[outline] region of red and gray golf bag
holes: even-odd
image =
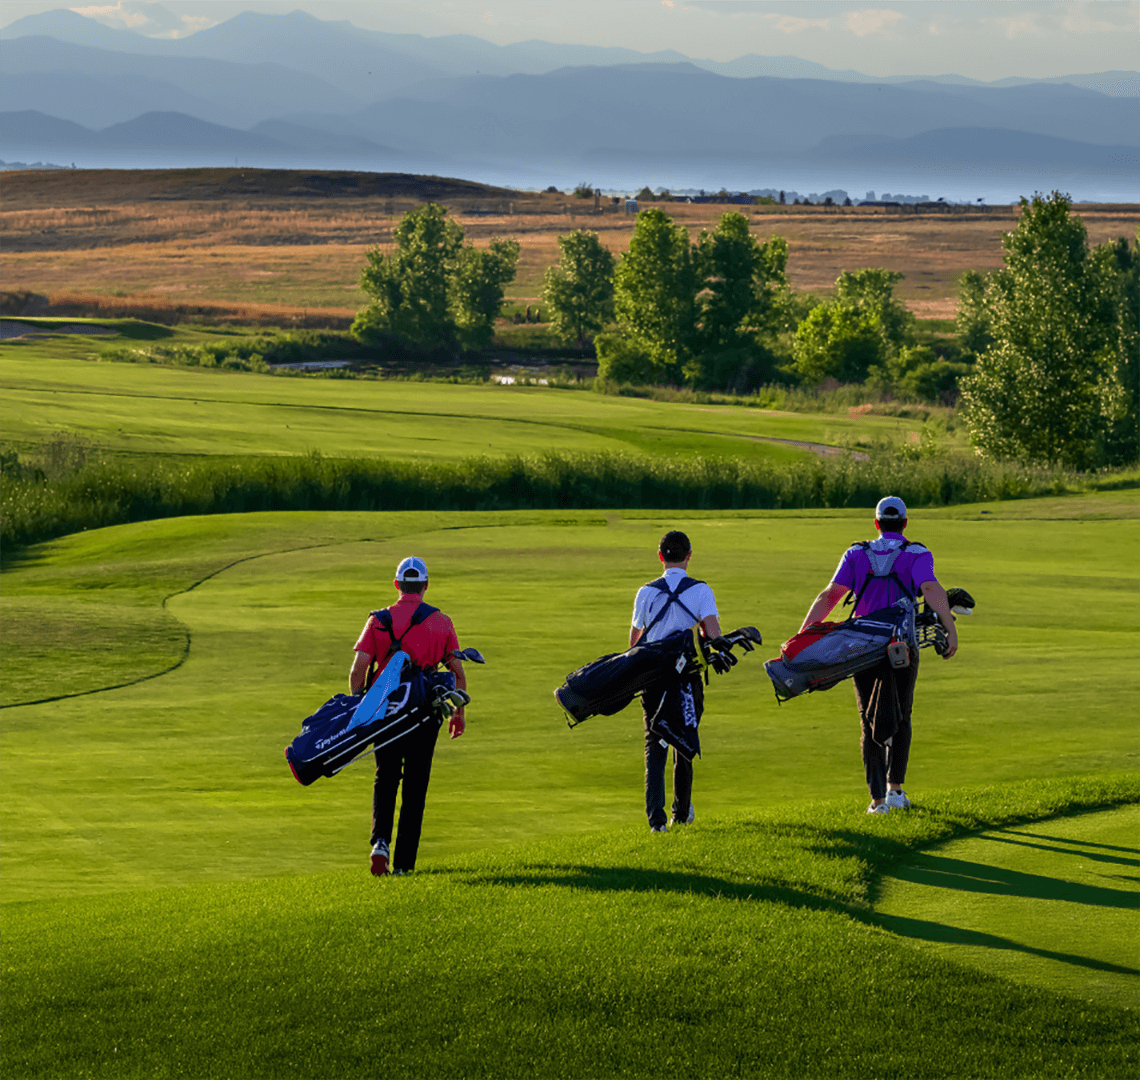
[[[892,605],[859,617],[840,622],[814,623],[782,644],[780,656],[765,663],[765,669],[773,685],[777,701],[781,703],[805,693],[829,689],[846,679],[889,660],[893,667],[906,667],[910,661],[910,651],[933,646],[940,653],[945,641],[945,632],[935,612],[928,607],[919,610],[914,601],[903,597]],[[953,611],[972,612],[974,601],[964,589],[953,589],[947,594]]]

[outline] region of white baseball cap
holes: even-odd
[[[893,522],[907,519],[907,508],[901,497],[889,496],[880,500],[877,505],[875,515],[877,521]]]
[[[417,557],[407,557],[400,562],[396,571],[396,580],[402,582],[428,581],[428,572],[425,562]]]

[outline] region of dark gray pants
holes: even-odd
[[[401,783],[403,788],[396,844],[391,864],[393,870],[413,870],[416,862],[434,751],[440,727],[434,720],[429,720],[399,741],[376,752],[376,771],[374,783],[371,845],[382,839],[391,845],[396,799]]]
[[[692,679],[672,680],[659,689],[643,692],[642,696],[645,737],[644,749],[645,767],[645,804],[649,824],[652,828],[667,825],[665,783],[665,772],[670,750],[649,728],[651,719],[657,715],[659,709],[678,710],[682,708],[681,694],[691,695],[698,720],[703,711],[703,686],[698,677]],[[689,815],[693,776],[693,762],[674,751],[672,818],[685,823]]]
[[[867,784],[873,800],[885,798],[888,782],[903,785],[906,776],[912,737],[911,715],[918,669],[918,651],[911,649],[911,666],[894,670],[887,662],[854,676],[856,702],[860,713],[861,747]]]

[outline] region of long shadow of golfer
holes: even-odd
[[[1038,948],[995,935],[902,916],[880,915],[872,921],[885,929],[902,937],[947,944],[972,946],[1019,952],[1092,970],[1134,976],[1140,973],[1137,967],[1112,963],[1074,954]]]
[[[1070,839],[1043,834],[1002,830],[985,834],[989,841],[1038,849],[1061,855],[1078,856],[1086,861],[1114,864],[1140,869],[1140,849],[1122,846],[1080,841],[1077,845]],[[1120,852],[1124,854],[1110,854],[1106,852]]]
[[[897,867],[891,875],[898,880],[940,888],[982,893],[1067,902],[1092,906],[1140,910],[1140,898],[1134,891],[1072,882],[1057,878],[996,867],[988,864],[934,855],[922,855],[911,864]]]

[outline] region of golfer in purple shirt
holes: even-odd
[[[849,593],[854,593],[856,618],[894,603],[904,595],[912,599],[923,598],[946,628],[947,642],[942,655],[948,660],[958,649],[957,632],[945,590],[935,577],[932,552],[920,544],[907,541],[904,534],[907,524],[907,508],[900,498],[888,495],[876,506],[875,525],[880,535],[873,542],[854,545],[845,552],[829,585],[815,598],[800,629],[825,619],[835,605]],[[861,744],[871,803],[866,812],[880,814],[893,809],[910,809],[910,802],[903,788],[911,740],[911,715],[918,664],[918,651],[911,649],[910,666],[889,672],[875,668],[854,676],[856,700],[861,720]],[[874,691],[884,678],[893,678],[898,697],[898,727],[881,744],[873,739],[874,711],[881,696]]]

